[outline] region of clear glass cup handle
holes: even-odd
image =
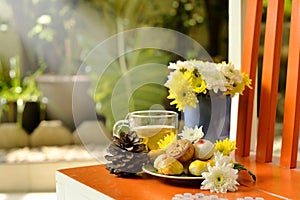
[[[116,122],[113,127],[113,136],[114,136],[118,137],[119,135],[119,133],[122,128],[122,127],[126,127],[129,128],[129,120],[120,120]]]

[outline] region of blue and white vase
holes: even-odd
[[[230,126],[231,102],[231,96],[225,96],[221,94],[217,94],[213,92],[210,92],[210,95],[198,95],[198,103],[196,108],[192,107],[188,108],[184,108],[184,120],[185,126],[191,128],[203,126],[203,131],[205,135],[204,138],[209,140],[214,143],[217,140],[221,140],[229,138]]]

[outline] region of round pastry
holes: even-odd
[[[183,163],[192,159],[194,155],[194,147],[191,141],[185,139],[181,139],[176,141],[171,144],[170,145],[166,151],[166,154],[170,157],[172,157]]]
[[[207,170],[207,163],[206,161],[196,160],[192,162],[191,162],[189,166],[189,173],[196,176],[201,176],[202,172],[208,171]]]
[[[168,175],[179,175],[183,173],[184,168],[183,166],[179,161],[172,157],[168,157],[164,154],[162,154],[155,159],[154,166],[158,171],[158,173]]]
[[[203,139],[202,139],[195,143],[193,144],[195,149],[194,158],[197,159],[202,160],[206,160],[210,159],[213,155],[215,151],[215,149],[214,145],[211,141]]]
[[[161,149],[156,149],[158,150],[152,150],[149,152],[148,153],[148,157],[149,157],[151,161],[153,161],[159,156],[165,153],[165,150]]]
[[[167,155],[166,154],[162,154],[158,156],[155,158],[155,159],[153,164],[154,168],[158,169],[158,163],[159,163],[163,160],[167,158]]]

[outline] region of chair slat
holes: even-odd
[[[290,29],[289,53],[288,58],[288,65],[286,85],[285,103],[284,112],[283,132],[282,137],[282,144],[280,164],[282,166],[291,168],[295,168],[297,164],[298,142],[299,135],[300,105],[300,41],[300,0],[292,0],[292,9]]]
[[[243,47],[242,64],[242,71],[249,74],[249,76],[252,80],[253,87],[255,87],[257,67],[258,61],[258,55],[260,36],[260,29],[262,14],[262,0],[252,0],[248,1],[245,26],[245,30]],[[243,156],[248,156],[250,152],[251,131],[254,99],[254,90],[246,90],[243,95],[240,96],[239,101],[238,119],[237,130],[237,137],[236,141],[237,145],[236,155]]]
[[[260,109],[258,125],[258,131],[256,155],[256,160],[260,162],[268,162],[272,161],[273,147],[276,117],[276,110],[278,90],[278,85],[280,69],[280,64],[283,22],[284,16],[284,0],[268,0],[266,27],[264,47],[262,73],[262,79],[260,99]],[[280,165],[284,167],[293,168],[297,167],[297,159],[300,124],[300,0],[292,0],[292,13],[290,27],[290,32],[288,62],[288,67],[286,81],[286,88],[284,112],[284,116]],[[253,86],[254,90],[246,90],[244,95],[240,96],[238,116],[237,139],[237,147],[236,156],[249,156],[250,152],[250,140],[252,131],[251,129],[253,113],[253,107],[256,76],[257,70],[262,8],[262,0],[252,0],[248,1],[245,25],[242,64],[242,71],[248,73],[253,81]]]
[[[276,111],[278,88],[279,75],[280,67],[280,63],[282,40],[282,32],[284,12],[284,0],[269,0],[268,3],[266,23],[265,37],[264,44],[263,63],[262,68],[262,77],[260,99],[259,119],[258,126],[258,131],[256,157],[257,161],[264,162],[271,162],[272,160],[275,123],[276,119]]]

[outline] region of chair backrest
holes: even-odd
[[[275,125],[279,75],[282,39],[282,33],[284,14],[284,0],[268,0],[263,57],[261,87],[258,123],[258,132],[256,152],[256,160],[259,162],[271,162],[273,155],[274,129]],[[280,165],[286,167],[295,168],[297,164],[298,140],[299,136],[300,104],[300,0],[292,0],[292,6],[289,41],[288,58],[286,81],[284,113]],[[258,61],[258,57],[260,38],[263,0],[248,0],[246,13],[242,61],[242,71],[248,73],[253,81],[253,90],[247,90],[240,96],[238,116],[237,139],[237,148],[236,155],[241,156],[248,156],[250,152],[251,131],[254,101],[254,97]]]

